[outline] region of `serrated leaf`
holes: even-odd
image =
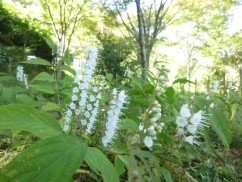
[[[223,112],[220,111],[214,108],[213,109],[209,108],[208,107],[210,122],[212,127],[215,132],[221,140],[222,141],[224,146],[228,148],[230,143],[231,143],[232,136],[231,133],[228,121],[227,120],[223,113]]]
[[[54,86],[49,85],[45,84],[32,84],[28,85],[32,88],[33,88],[38,91],[50,94],[55,94],[55,91]]]
[[[53,75],[52,77],[49,73],[45,72],[42,72],[40,73],[31,80],[34,81],[43,81],[54,82],[55,81],[53,77]]]
[[[46,138],[59,135],[61,134],[61,129],[56,120],[53,118],[44,113],[42,113],[38,111],[30,106],[23,105],[17,104],[13,104],[15,105],[8,105],[0,106],[0,128],[3,129],[19,130],[31,132],[33,134],[41,138]]]
[[[28,64],[37,65],[52,66],[52,64],[48,61],[44,59],[38,58],[34,59],[32,59],[27,61],[17,62],[19,63]]]
[[[108,159],[99,149],[91,147],[89,147],[88,146],[87,151],[84,161],[85,159],[85,161],[93,171],[99,171],[102,175],[104,181],[107,182],[119,182],[119,179],[116,171],[113,165]]]
[[[86,153],[87,145],[80,141],[79,137],[64,135],[55,137],[49,138],[42,140],[34,144],[27,149],[21,153],[12,161],[1,171],[2,175],[6,177],[8,181],[13,181],[24,182],[28,181],[35,182],[53,181],[64,182],[68,181],[72,176],[76,170],[82,163]]]

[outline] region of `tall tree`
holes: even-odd
[[[153,48],[161,32],[165,29],[166,25],[170,22],[173,17],[165,18],[170,7],[173,0],[170,1],[166,0],[155,1],[135,0],[136,1],[128,0],[115,0],[114,2],[115,8],[123,24],[131,37],[133,37],[138,49],[139,54],[138,57],[140,59],[142,68],[148,68],[150,61],[150,56]],[[131,11],[129,7],[135,4],[136,10],[136,15]]]

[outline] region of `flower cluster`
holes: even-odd
[[[107,118],[105,135],[106,136],[102,137],[102,144],[106,147],[112,140],[115,136],[117,129],[118,126],[116,125],[118,124],[120,120],[119,117],[122,113],[121,111],[123,108],[123,106],[126,102],[127,104],[127,96],[123,90],[118,93],[117,89],[113,89],[112,93],[113,97],[114,98],[110,101],[111,107],[110,105],[110,109],[107,114],[108,114],[108,118]]]
[[[17,80],[18,80],[23,83],[24,83],[26,89],[30,88],[28,86],[28,78],[27,74],[24,73],[24,69],[23,66],[19,65],[17,67],[17,71],[16,76]]]
[[[139,130],[145,134],[146,134],[146,137],[144,139],[144,144],[149,148],[151,148],[153,145],[153,140],[155,140],[157,139],[156,134],[161,132],[164,126],[164,123],[160,122],[159,124],[158,121],[161,117],[162,116],[161,111],[161,105],[157,102],[159,101],[154,101],[152,104],[152,108],[148,109],[147,112],[150,117],[149,121],[148,121],[144,124],[145,123],[140,123],[139,128]]]
[[[81,118],[80,122],[82,126],[86,126],[86,133],[90,133],[96,119],[98,111],[99,99],[101,98],[100,89],[101,88],[94,86],[91,91],[91,89],[90,89],[92,81],[93,74],[95,70],[96,64],[97,53],[97,49],[92,47],[92,48],[85,49],[89,56],[89,59],[80,66],[76,71],[76,76],[74,80],[74,82],[78,85],[72,89],[72,93],[71,102],[68,109],[65,113],[65,119],[63,127],[63,131],[67,131],[68,130],[70,125],[71,117],[76,117],[76,119]]]
[[[194,114],[191,114],[191,112],[188,106],[188,104],[185,104],[181,107],[180,112],[180,116],[177,116],[176,121],[178,133],[179,136],[183,136],[186,142],[187,142],[191,144],[199,144],[196,140],[197,137],[198,139],[198,135],[196,135],[202,132],[199,132],[205,128],[203,127],[208,127],[208,123],[206,122],[207,118],[205,115],[205,111],[203,111],[201,110]],[[188,134],[188,136],[185,135]]]

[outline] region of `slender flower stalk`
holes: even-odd
[[[91,96],[89,92],[91,87],[91,83],[93,78],[93,74],[95,70],[96,64],[97,53],[97,49],[93,47],[89,48],[88,48],[84,51],[88,53],[88,60],[80,65],[83,67],[78,67],[76,71],[76,76],[74,79],[74,83],[78,84],[72,89],[72,93],[71,102],[69,105],[68,109],[65,114],[65,120],[63,125],[63,129],[64,131],[68,131],[71,119],[72,118],[78,119],[82,117],[82,116],[85,118],[80,119],[80,124],[84,126],[86,126],[87,124],[87,120],[91,120],[91,124],[89,124],[88,131],[90,132],[96,118],[96,115],[93,115],[93,113],[98,113],[96,112],[92,112],[92,113],[92,117],[90,118],[91,115],[92,105],[87,103],[88,102],[88,98],[91,97],[89,100],[96,100],[95,96]],[[97,110],[97,107],[95,107],[95,111]]]
[[[17,80],[18,80],[24,84],[26,89],[29,89],[28,84],[28,75],[24,73],[24,69],[23,66],[19,65],[17,67],[17,71],[16,76]]]
[[[154,101],[152,104],[152,108],[151,108],[147,110],[148,116],[148,117],[145,122],[146,123],[140,123],[139,126],[139,130],[144,133],[145,137],[143,141],[143,142],[147,148],[151,148],[153,146],[154,140],[158,139],[157,138],[157,134],[162,132],[163,126],[164,128],[164,124],[163,122],[159,122],[159,118],[160,119],[162,115],[161,110],[161,106],[158,101]]]
[[[106,148],[108,144],[111,143],[113,138],[115,137],[117,129],[118,129],[118,124],[120,121],[119,117],[122,113],[121,111],[123,108],[124,103],[128,102],[127,101],[127,96],[123,90],[118,93],[117,89],[113,89],[112,93],[113,97],[113,98],[110,102],[111,104],[110,109],[108,112],[108,118],[106,124],[106,128],[105,135],[106,136],[102,137],[102,143]]]

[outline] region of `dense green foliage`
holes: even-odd
[[[205,16],[200,11],[204,6],[211,5],[209,1],[198,2],[187,0],[182,3],[176,3],[172,10],[179,9],[181,17],[174,17],[174,25],[178,26],[187,21],[199,24],[191,34],[174,45],[184,45],[184,39],[202,36],[197,45],[187,42],[188,64],[180,68],[178,75],[186,76],[172,79],[166,66],[170,60],[158,51],[150,52],[150,68],[142,69],[138,59],[139,49],[130,42],[134,37],[124,31],[125,25],[121,28],[121,21],[117,18],[118,12],[111,6],[96,4],[91,1],[67,1],[60,1],[41,2],[45,15],[43,19],[47,20],[49,2],[53,20],[48,20],[58,24],[52,31],[47,27],[34,24],[32,19],[24,19],[12,13],[0,2],[0,144],[0,182],[18,181],[22,182],[35,181],[64,181],[101,181],[110,182],[127,181],[131,182],[188,181],[221,181],[226,182],[241,181],[242,117],[242,67],[240,76],[238,68],[241,64],[241,44],[239,38],[241,31],[231,36],[223,34],[218,24],[225,26],[229,18],[226,13],[235,2],[231,0],[219,5],[217,0],[214,6],[207,6]],[[200,74],[200,83],[193,77],[201,66],[197,65],[201,57],[193,55],[195,51],[207,56],[217,63],[224,63],[206,67],[207,74]],[[69,31],[62,40],[74,40],[67,43],[65,54],[57,54],[62,47],[53,35],[53,31],[60,36],[65,32],[58,32],[58,26]],[[76,16],[80,29],[74,26],[75,34],[63,22],[74,5],[82,9],[80,14],[71,14],[69,23],[72,27]],[[145,12],[144,17],[146,22],[153,21],[150,6],[141,5]],[[213,44],[218,34],[227,37],[227,44],[221,39],[221,49]],[[20,4],[27,8],[38,1],[22,0]],[[134,29],[138,30],[132,15],[126,19]],[[119,1],[119,6],[126,10],[131,1]],[[211,30],[210,37],[204,41],[202,34],[209,34]],[[234,78],[229,73],[229,69],[236,70]],[[213,11],[219,7],[221,12],[214,16]],[[26,61],[27,56],[34,55],[38,57]],[[98,48],[93,47],[83,50],[88,45],[95,44]],[[94,3],[97,12],[90,11]],[[160,44],[159,40],[154,37],[155,43]],[[192,3],[195,9],[187,8]],[[168,13],[166,21],[173,15]],[[218,54],[222,49],[226,54]],[[63,74],[58,77],[58,70]],[[100,12],[106,13],[102,18]],[[172,66],[170,72],[176,71]],[[121,30],[115,28],[117,24]],[[179,58],[175,62],[178,66]],[[61,60],[61,65],[56,63]],[[111,16],[112,22],[108,22]],[[46,27],[45,31],[40,29]],[[147,27],[147,31],[152,31]]]

